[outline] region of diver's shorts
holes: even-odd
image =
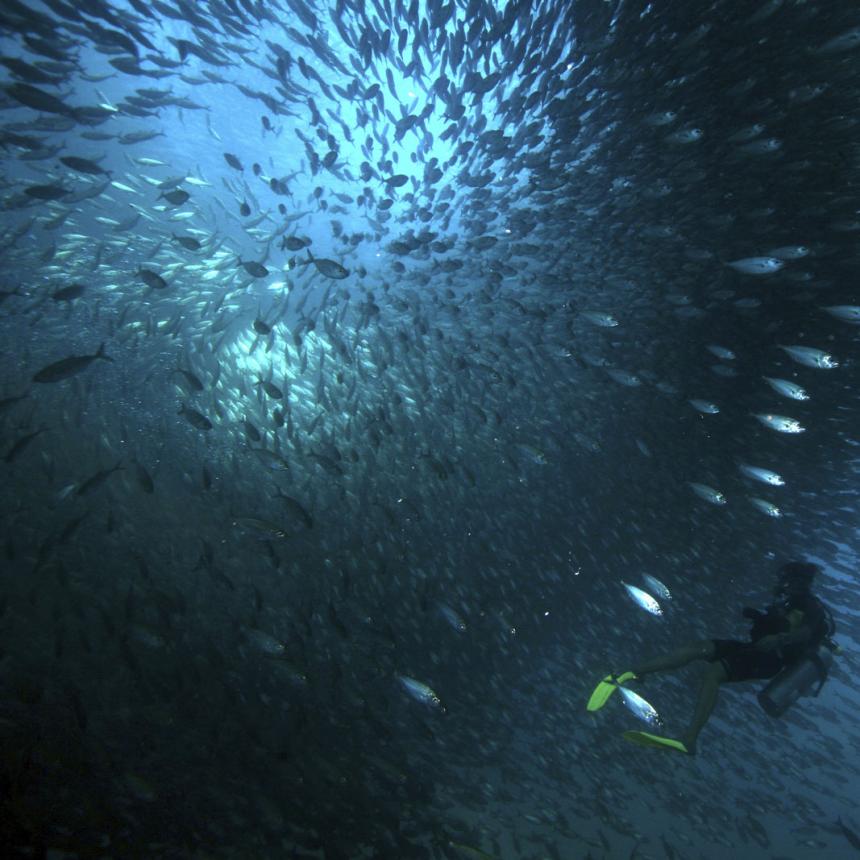
[[[750,642],[720,639],[713,639],[714,655],[709,662],[720,661],[725,669],[728,682],[739,682],[758,679],[770,679],[779,673],[785,665],[781,657],[776,653],[768,653],[757,650]]]

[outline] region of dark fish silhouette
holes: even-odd
[[[97,359],[113,362],[113,359],[105,354],[104,349],[105,344],[103,342],[96,353],[92,355],[71,356],[51,364],[38,371],[33,377],[33,382],[44,383],[53,383],[66,379],[79,373],[88,368],[91,363]]]

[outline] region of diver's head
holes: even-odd
[[[814,563],[802,562],[789,562],[781,567],[778,572],[774,593],[776,597],[789,597],[807,594],[810,590],[815,575],[820,572],[820,567]]]

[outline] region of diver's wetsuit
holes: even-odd
[[[723,639],[713,639],[714,653],[709,662],[721,661],[727,675],[726,682],[738,682],[756,679],[769,679],[775,676],[786,666],[796,661],[813,645],[819,642],[828,629],[825,611],[819,600],[811,594],[805,594],[768,606],[764,612],[752,609],[745,609],[743,615],[753,621],[749,642]],[[787,632],[802,624],[811,628],[811,636],[808,640],[785,646],[778,651],[765,652],[755,649],[755,643],[766,636]]]

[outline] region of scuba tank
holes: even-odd
[[[770,716],[778,718],[801,696],[818,696],[828,676],[835,654],[840,653],[841,649],[832,638],[835,631],[835,623],[829,609],[820,604],[824,614],[824,630],[818,644],[814,646],[800,659],[782,669],[758,694],[759,703]],[[817,680],[818,685],[814,692],[810,690]]]
[[[837,647],[829,640],[825,640],[815,649],[796,662],[782,669],[758,695],[759,704],[771,717],[779,718],[801,696],[818,696],[826,679],[833,660],[833,654]],[[817,680],[819,684],[813,693],[811,689]]]

